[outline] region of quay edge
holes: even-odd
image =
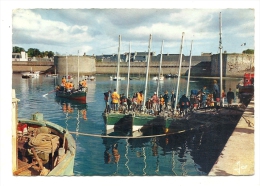
[[[223,149],[208,175],[211,176],[244,176],[246,175],[251,176],[255,174],[255,143],[254,139],[255,135],[254,125],[255,121],[254,116],[254,98],[252,98],[234,130]]]

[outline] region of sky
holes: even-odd
[[[124,53],[129,51],[129,43],[131,43],[131,51],[143,52],[148,51],[149,35],[152,34],[151,51],[160,55],[162,40],[164,40],[163,53],[180,54],[182,32],[184,32],[183,55],[189,56],[191,48],[191,42],[193,40],[192,55],[201,55],[202,52],[215,54],[219,52],[219,12],[222,16],[222,43],[223,51],[240,53],[247,49],[255,49],[255,66],[257,72],[259,57],[259,12],[260,4],[259,0],[234,1],[153,1],[85,1],[28,1],[0,0],[0,83],[1,87],[0,96],[0,139],[1,145],[0,162],[0,185],[9,185],[29,182],[44,186],[50,179],[39,177],[35,179],[15,178],[11,177],[11,161],[7,161],[6,157],[11,148],[11,120],[12,70],[11,55],[13,46],[21,47],[25,49],[36,48],[42,51],[52,51],[61,55],[74,55],[86,53],[87,55],[118,54],[119,34],[122,38],[120,52]],[[224,183],[239,186],[251,184],[259,186],[259,148],[255,148],[255,176],[219,178],[207,177],[173,177],[152,177],[118,178],[104,179],[100,177],[62,178],[57,181],[63,185],[69,185],[80,182],[95,184],[115,185],[115,183],[122,183],[128,185],[147,183],[153,185],[170,182],[176,185],[207,185],[218,186]],[[255,125],[256,136],[255,141],[256,146],[259,147],[259,126]],[[255,82],[257,87],[258,81],[258,76],[255,72]],[[255,103],[255,112],[258,113],[258,105]],[[255,95],[258,95],[258,88],[255,88]],[[240,46],[245,42],[246,46]]]
[[[60,55],[77,55],[78,51],[82,56],[85,52],[87,55],[118,54],[119,36],[121,34],[121,42],[120,53],[129,52],[129,46],[131,42],[131,52],[141,52],[148,51],[149,39],[149,35],[152,34],[151,47],[151,51],[157,55],[161,53],[161,48],[162,42],[164,39],[163,53],[174,54],[179,54],[180,52],[182,34],[184,31],[183,49],[182,54],[189,56],[191,48],[191,41],[193,41],[192,50],[192,55],[201,55],[201,53],[211,53],[215,54],[219,52],[220,28],[220,11],[222,19],[222,43],[223,51],[230,53],[242,53],[243,50],[250,49],[254,49],[255,10],[248,8],[229,8],[206,9],[198,8],[194,9],[186,8],[172,8],[168,9],[164,8],[150,8],[146,9],[126,8],[110,8],[54,9],[31,8],[33,9],[13,9],[12,14],[12,46],[23,47],[26,51],[30,48],[36,48],[42,51],[51,51]]]

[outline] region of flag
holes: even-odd
[[[241,46],[246,46],[246,43],[242,43],[244,44],[241,44]]]

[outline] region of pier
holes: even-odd
[[[208,175],[211,176],[239,176],[245,175],[249,176],[255,174],[255,143],[254,138],[255,140],[254,119],[254,98],[252,98],[238,123],[228,141],[224,147],[217,160]]]

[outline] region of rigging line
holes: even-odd
[[[107,138],[115,138],[130,139],[134,139],[151,138],[155,137],[166,136],[176,134],[182,133],[190,130],[194,130],[196,128],[192,128],[188,130],[184,130],[177,132],[170,133],[164,134],[155,135],[147,136],[141,136],[137,137],[131,136],[106,136],[98,134],[81,133],[80,132],[68,131],[70,132],[68,133],[81,135],[94,137]]]

